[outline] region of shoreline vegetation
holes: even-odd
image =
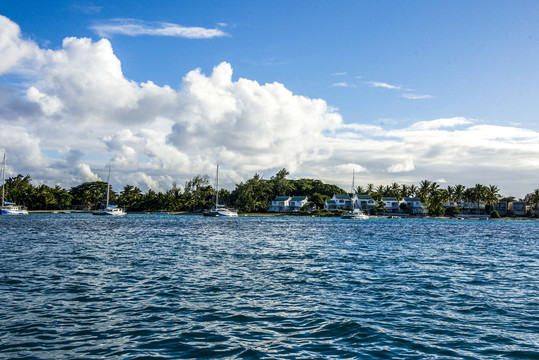
[[[438,219],[442,220],[459,219],[476,220],[481,217],[477,215],[437,216],[424,215],[426,216],[410,216],[390,214],[384,215],[369,215],[370,218],[391,218],[414,219]],[[275,213],[268,212],[264,213],[239,213],[238,216],[243,217],[327,217],[340,217],[341,212],[337,212],[330,215],[320,215],[293,213]],[[163,211],[147,212],[133,211],[129,214],[148,215],[162,215],[185,216],[203,216],[202,212],[190,212],[186,211],[172,212]],[[71,210],[67,211],[51,210],[30,210],[29,213],[40,214],[91,214],[93,211],[83,210]],[[491,218],[491,220],[524,220],[539,221],[539,217],[519,216],[504,216],[506,217],[495,218]]]
[[[338,212],[329,212],[324,209],[327,201],[337,194],[360,195],[369,195],[376,203],[376,207],[369,211],[370,216],[398,217],[403,214],[384,214],[384,203],[381,199],[390,197],[399,200],[406,197],[417,197],[427,210],[424,216],[433,217],[459,217],[461,212],[457,205],[465,203],[481,205],[482,214],[487,215],[495,213],[495,205],[501,202],[514,202],[518,200],[513,196],[501,196],[498,186],[477,184],[471,187],[460,185],[449,186],[445,188],[433,181],[423,180],[416,184],[398,184],[357,186],[351,191],[347,191],[335,185],[325,183],[316,179],[288,179],[289,171],[282,169],[269,179],[264,179],[258,174],[247,180],[236,185],[235,190],[219,189],[220,204],[234,208],[242,215],[284,216],[281,214],[267,214],[268,205],[278,196],[305,196],[308,201],[299,213],[283,214],[290,216],[340,216]],[[216,192],[207,175],[198,175],[186,182],[183,187],[173,183],[170,189],[163,191],[149,190],[145,192],[133,185],[127,185],[118,193],[111,188],[110,194],[111,203],[119,206],[131,213],[145,213],[166,212],[176,214],[188,213],[192,214],[201,213],[211,207]],[[43,211],[91,211],[100,209],[104,207],[107,183],[102,181],[86,182],[68,189],[59,186],[51,187],[43,184],[34,187],[30,175],[19,175],[6,179],[5,188],[6,200],[25,206],[30,212]],[[537,217],[539,213],[539,187],[520,200],[529,210],[528,215]],[[509,213],[510,219],[515,217]]]

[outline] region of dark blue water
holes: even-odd
[[[97,359],[262,358],[451,359],[539,359],[539,221],[474,221],[411,219],[373,219],[366,221],[314,218],[244,217],[233,219],[164,215],[129,215],[123,218],[94,217],[86,214],[35,214],[25,217],[0,217],[0,359]]]

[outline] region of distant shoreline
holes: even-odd
[[[421,217],[409,216],[387,215],[368,215],[372,218],[396,218],[419,219],[439,219],[444,220],[458,219],[460,218],[464,220],[477,220],[482,216],[465,215],[462,217],[458,216],[454,217],[447,217],[441,216],[437,217],[425,216]],[[299,215],[292,213],[240,213],[239,216],[246,217],[323,217],[325,216],[307,215]],[[84,210],[28,210],[30,214],[48,213],[55,214],[66,214],[73,213],[82,214],[87,213],[91,215],[92,211]],[[202,216],[202,212],[189,212],[185,211],[179,212],[168,212],[164,211],[152,212],[142,212],[138,211],[136,212],[128,212],[128,214],[143,214],[154,215],[158,214],[181,215],[189,215]],[[527,220],[538,221],[539,217],[503,217],[499,218],[489,218],[489,220]]]

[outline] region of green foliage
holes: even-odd
[[[73,198],[73,205],[82,205],[87,206],[91,209],[95,209],[99,207],[100,204],[106,202],[106,193],[107,183],[100,181],[96,181],[92,182],[86,182],[77,186],[71,188],[69,193]],[[109,199],[113,199],[115,198],[113,190],[110,191],[112,195]],[[111,200],[111,204],[113,201]]]
[[[495,210],[494,210],[490,213],[490,217],[493,218],[501,218],[500,214]]]
[[[119,205],[129,210],[133,210],[140,207],[140,202],[142,198],[142,190],[136,187],[129,185],[125,185],[118,199],[118,205]]]
[[[277,196],[307,196],[309,203],[302,208],[303,212],[316,208],[311,214],[318,216],[339,216],[338,212],[324,212],[325,201],[335,194],[347,194],[345,190],[335,185],[327,184],[315,179],[287,179],[289,172],[284,168],[267,180],[256,174],[250,179],[237,185],[232,192],[225,189],[219,189],[219,203],[234,207],[243,212],[265,212],[269,203]],[[449,186],[443,189],[435,182],[423,179],[418,186],[394,183],[387,185],[368,184],[364,187],[359,186],[354,190],[356,194],[368,194],[378,201],[376,207],[369,212],[373,214],[385,212],[384,204],[379,200],[383,197],[393,197],[400,198],[417,196],[432,215],[453,215],[461,213],[457,206],[446,207],[448,203],[453,205],[465,202],[484,202],[488,213],[499,201],[514,201],[515,197],[500,197],[498,186],[477,184],[473,187],[467,188],[462,185]],[[210,207],[216,191],[210,184],[208,176],[197,175],[185,183],[184,189],[175,185],[164,192],[149,190],[145,193],[137,187],[127,184],[118,195],[110,188],[110,204],[116,204],[131,211],[188,211],[199,212]],[[84,205],[93,210],[105,203],[107,183],[100,181],[88,182],[72,187],[69,191],[57,186],[53,188],[43,184],[36,186],[31,185],[31,175],[19,175],[6,179],[5,186],[5,200],[27,206],[31,210],[47,210],[66,209],[73,205]],[[535,206],[539,208],[539,188],[525,198]],[[411,213],[412,209],[401,203],[400,209],[407,213]]]
[[[325,209],[321,210],[319,209],[317,209],[311,212],[312,217],[313,216],[322,217],[335,217],[340,216],[342,212],[336,211],[330,211]]]
[[[19,174],[15,177],[11,177],[5,180],[5,200],[13,202],[27,206],[30,206],[32,201],[32,195],[33,189],[31,183],[31,179],[30,175],[24,176]]]
[[[458,209],[459,208],[455,206],[451,206],[447,208],[446,207],[445,214],[449,216],[454,216],[459,214],[462,212]]]
[[[317,209],[323,209],[325,205],[325,201],[330,198],[329,196],[320,194],[321,193],[314,193],[308,197],[309,202],[311,202],[316,208]]]

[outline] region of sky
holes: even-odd
[[[498,185],[501,195],[523,197],[539,186],[539,1],[297,1],[293,0],[253,1],[20,1],[0,1],[0,152],[7,153],[7,176],[30,174],[34,183],[68,188],[86,181],[105,180],[112,166],[112,186],[119,192],[127,183],[144,189],[165,190],[176,184],[180,186],[196,175],[208,175],[213,183],[216,165],[220,165],[220,185],[229,189],[257,173],[268,179],[284,167],[290,172],[289,178],[314,178],[349,189],[355,169],[355,185],[417,184],[426,179],[445,186],[485,184]]]

